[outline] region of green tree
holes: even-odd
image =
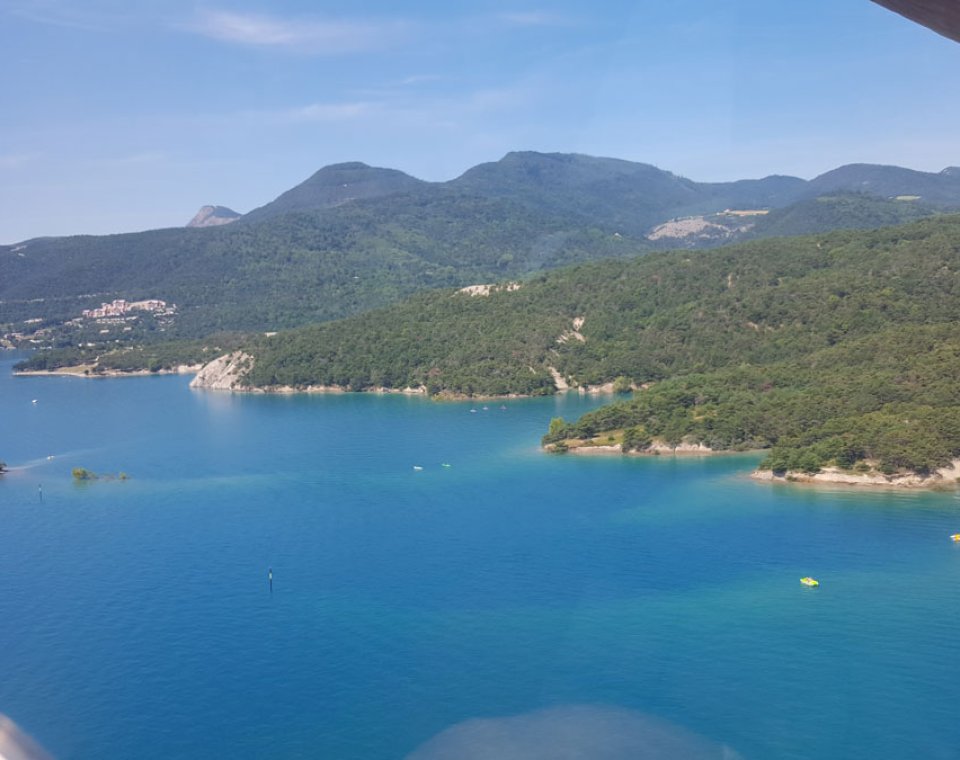
[[[625,429],[623,437],[622,450],[625,453],[631,451],[642,451],[647,449],[653,442],[652,438],[642,426],[633,426]]]
[[[562,417],[556,417],[551,419],[547,433],[543,439],[543,444],[556,443],[561,441],[569,436],[569,427]]]

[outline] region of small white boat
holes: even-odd
[[[424,467],[415,465],[413,467],[414,471],[422,471]]]

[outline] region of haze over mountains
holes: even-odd
[[[0,325],[31,319],[65,319],[110,298],[159,298],[178,305],[177,335],[199,336],[220,329],[267,330],[338,318],[396,301],[418,290],[524,277],[545,269],[597,259],[631,257],[657,248],[710,245],[750,237],[890,224],[960,206],[960,169],[928,173],[893,167],[849,164],[810,181],[782,176],[722,183],[699,183],[646,164],[580,155],[514,152],[495,162],[478,165],[451,182],[423,182],[399,171],[352,163],[329,165],[274,200],[227,224],[206,228],[176,228],[119,235],[40,238],[0,248]],[[651,229],[673,218],[711,214],[712,234],[648,239]],[[775,210],[765,217],[724,219],[722,212],[729,210]],[[207,217],[229,216],[229,211],[214,211]]]
[[[449,182],[425,182],[397,170],[372,167],[357,161],[324,167],[305,181],[243,217],[245,221],[256,221],[292,212],[328,209],[352,202],[402,193],[430,193],[449,192],[515,201],[539,211],[581,218],[591,223],[619,227],[622,233],[645,235],[651,227],[671,217],[714,213],[727,209],[780,208],[802,200],[832,193],[862,193],[887,198],[914,196],[923,203],[946,208],[960,207],[960,169],[951,166],[936,174],[897,167],[867,164],[848,164],[809,180],[781,175],[719,183],[699,183],[648,164],[576,154],[511,152],[499,161],[479,164]]]

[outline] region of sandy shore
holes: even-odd
[[[94,365],[79,365],[59,368],[52,370],[30,370],[13,372],[15,376],[46,377],[57,376],[66,377],[92,378],[141,377],[145,376],[175,374],[196,374],[203,365],[180,365],[175,368],[171,368],[154,371],[144,369],[128,371],[114,370],[100,370]]]
[[[910,473],[888,475],[875,471],[861,473],[835,468],[826,468],[815,474],[789,471],[781,474],[776,474],[768,470],[756,470],[750,476],[756,480],[778,483],[816,485],[847,486],[878,488],[910,489],[923,490],[956,488],[960,482],[960,460],[954,460],[951,466],[939,469],[926,476]]]
[[[865,473],[860,473],[838,468],[826,468],[817,473],[790,472],[776,474],[768,470],[756,470],[749,474],[753,480],[794,485],[849,486],[883,489],[944,490],[960,487],[960,458],[948,466],[925,476],[914,473],[905,473],[886,475],[875,470]],[[640,452],[634,451],[628,452],[626,456],[689,455],[711,456],[743,454],[752,452],[728,450],[714,450],[702,444],[682,443],[675,447],[662,443],[655,443],[649,449]],[[620,444],[570,446],[566,453],[581,455],[614,455],[623,456]]]
[[[316,385],[299,387],[295,386],[267,386],[263,387],[237,386],[228,389],[220,388],[208,388],[201,385],[191,387],[213,390],[228,390],[241,393],[291,395],[296,394],[328,394],[363,393],[386,394],[415,395],[426,395],[426,388],[408,388],[398,389],[385,387],[365,389],[361,391],[354,391],[345,387],[333,385],[326,386]]]
[[[699,455],[706,456],[745,453],[740,451],[726,450],[715,450],[703,444],[681,443],[675,446],[660,442],[655,442],[648,448],[642,451],[631,451],[624,454],[620,444],[607,444],[570,446],[565,453],[589,455],[591,454],[628,456],[689,455]]]

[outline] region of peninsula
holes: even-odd
[[[545,273],[512,286],[431,291],[390,307],[343,320],[254,338],[199,373],[193,386],[264,392],[392,391],[424,393],[432,397],[542,395],[570,389],[602,388],[632,395],[571,422],[555,419],[542,442],[550,449],[674,453],[764,450],[762,469],[776,479],[810,479],[912,486],[951,483],[950,466],[960,455],[960,413],[953,378],[960,376],[960,217],[944,216],[901,227],[757,242],[691,254],[685,251],[654,254],[630,261],[605,261]]]
[[[576,440],[638,453],[659,445],[675,452],[691,446],[699,452],[759,449],[769,452],[760,466],[774,478],[806,478],[836,469],[851,482],[876,477],[890,483],[912,473],[925,482],[950,480],[943,472],[960,456],[960,412],[955,383],[960,366],[960,215],[940,215],[897,227],[759,240],[706,250],[678,250],[586,263],[492,282],[426,290],[400,302],[343,319],[292,329],[185,342],[67,349],[75,353],[38,352],[17,370],[38,371],[71,367],[91,372],[173,371],[181,365],[205,364],[192,386],[251,392],[329,392],[364,391],[423,394],[433,398],[543,396],[570,389],[634,394],[574,421],[554,420],[542,443],[560,451]],[[604,245],[619,245],[617,236],[600,236]]]

